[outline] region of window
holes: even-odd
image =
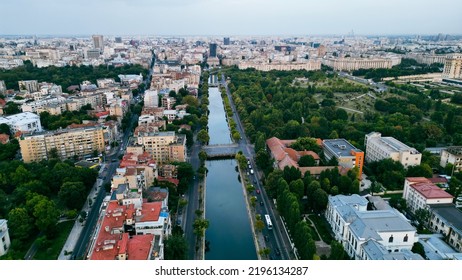
[[[393,236],[392,234],[389,238],[389,243],[393,243]]]
[[[403,239],[403,242],[407,242],[408,240],[408,236],[407,233]]]

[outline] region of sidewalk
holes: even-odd
[[[83,226],[79,221],[79,217],[77,217],[75,221],[74,225],[64,245],[58,258],[58,260],[70,260],[73,251],[80,236]],[[91,190],[81,211],[89,212],[91,208],[88,203],[88,200],[93,198],[95,196],[96,192],[102,185],[103,180],[98,178],[95,183]],[[103,172],[106,165],[102,163],[99,174]],[[80,215],[80,212],[77,214]]]

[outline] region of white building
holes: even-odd
[[[4,123],[10,126],[11,131],[13,134],[19,131],[24,132],[41,132],[42,130],[40,119],[38,115],[28,112],[23,112],[25,113],[20,113],[13,115],[5,117],[0,117],[0,124]]]
[[[420,165],[421,161],[421,153],[414,148],[412,148],[392,137],[381,137],[381,133],[375,132],[371,132],[365,136],[365,141],[366,153],[365,158],[367,162],[371,162],[378,161],[389,158],[393,159],[394,161],[398,161],[406,168],[410,166]]]
[[[146,90],[144,96],[144,106],[147,107],[159,107],[159,100],[158,91],[156,90]]]
[[[451,146],[441,151],[441,155],[440,164],[442,167],[446,167],[447,164],[450,163],[454,166],[454,172],[462,172],[462,146]]]
[[[3,219],[0,219],[0,256],[5,255],[7,252],[10,246],[10,240],[8,228],[7,224],[7,220]]]
[[[428,209],[430,205],[441,204],[448,204],[452,203],[454,197],[448,193],[432,183],[429,179],[422,177],[407,177],[404,184],[403,197],[406,200],[409,210],[414,213],[417,209]]]
[[[369,201],[365,198],[355,194],[350,196],[339,195],[335,196],[329,196],[329,201],[325,215],[327,220],[331,226],[334,233],[335,239],[341,243],[350,257],[354,259],[370,259],[370,254],[368,254],[368,248],[373,243],[380,243],[374,247],[381,246],[390,253],[407,252],[411,249],[414,243],[418,241],[416,230],[401,213],[389,206],[381,200],[376,204],[381,207],[375,207],[381,210],[366,211]]]

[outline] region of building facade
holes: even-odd
[[[441,151],[441,155],[440,164],[442,167],[446,167],[447,164],[450,163],[454,166],[454,168],[453,172],[462,172],[462,146],[452,146],[446,148]]]
[[[103,50],[104,48],[104,44],[103,35],[92,35],[93,47],[96,49]]]
[[[378,210],[367,211],[367,206],[370,202],[365,198],[358,195],[347,196],[341,195],[329,196],[327,209],[325,213],[326,218],[333,230],[335,239],[341,243],[348,255],[352,258],[361,260],[372,259],[369,247],[373,243],[378,243],[373,246],[383,247],[389,253],[409,252],[412,248],[413,244],[418,241],[416,230],[397,210],[392,208],[385,203],[380,203],[384,206]]]
[[[394,60],[387,58],[330,58],[326,59],[323,59],[322,63],[325,65],[330,67],[338,71],[352,71],[362,69],[391,68],[394,64]]]
[[[147,107],[159,107],[159,98],[157,90],[147,90],[145,91],[144,100],[144,106]]]
[[[406,168],[410,166],[420,165],[421,161],[421,153],[414,148],[412,148],[392,137],[381,137],[381,134],[377,132],[371,132],[365,136],[365,141],[366,153],[365,158],[367,162],[371,162],[378,161],[388,158],[398,161]]]
[[[322,141],[322,146],[327,162],[333,158],[337,160],[339,166],[351,169],[357,167],[358,169],[358,178],[360,179],[362,175],[362,171],[364,162],[364,152],[360,150],[355,147],[345,139],[327,139]]]
[[[448,204],[452,203],[454,197],[434,184],[426,178],[422,177],[407,177],[404,184],[403,197],[406,201],[406,204],[409,210],[413,213],[419,209],[428,209],[430,205],[443,204]]]
[[[12,133],[21,132],[31,133],[34,132],[41,132],[42,128],[39,116],[33,113],[29,112],[25,112],[5,117],[0,117],[0,124],[6,124],[9,126]]]
[[[104,132],[101,126],[90,127],[59,130],[48,132],[26,134],[22,135],[19,141],[22,156],[24,163],[49,159],[52,154],[50,154],[53,149],[56,149],[57,156],[63,159],[73,158],[75,157],[80,158],[92,154],[95,150],[99,153],[103,152],[105,148]]]
[[[432,205],[430,208],[431,215],[430,217],[429,228],[434,232],[442,234],[446,237],[448,244],[455,248],[458,252],[462,252],[462,212],[458,209],[452,204],[442,204],[438,205]]]
[[[159,163],[167,163],[176,161],[181,162],[185,162],[187,157],[186,156],[186,136],[181,134],[177,134],[171,131],[163,132],[139,132],[137,136],[137,144],[144,146],[145,151],[149,153],[153,156],[155,161]]]
[[[442,78],[457,79],[462,79],[462,54],[455,54],[448,56],[445,60],[443,74]]]
[[[10,247],[11,243],[9,235],[8,225],[7,224],[7,220],[3,219],[0,219],[0,256],[5,255]]]

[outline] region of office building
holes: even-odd
[[[9,235],[9,231],[7,223],[7,220],[3,219],[0,219],[0,256],[1,256],[5,255],[10,247],[11,243]]]
[[[120,37],[115,37],[115,43],[122,43],[122,38]]]
[[[19,140],[20,148],[23,160],[25,163],[36,161],[47,160],[52,155],[51,153],[53,149],[57,152],[57,156],[62,159],[75,158],[81,158],[85,156],[91,156],[94,151],[100,153],[105,150],[104,132],[102,127],[98,126],[91,127],[83,127],[36,133],[23,134]]]
[[[453,169],[452,173],[455,172],[462,172],[462,146],[451,146],[444,149],[441,152],[440,166],[445,167],[449,163],[453,165]]]
[[[11,132],[14,134],[17,132],[41,132],[42,130],[41,124],[39,116],[33,113],[29,112],[20,113],[4,117],[0,117],[0,124],[7,124],[10,128]]]
[[[230,45],[230,38],[228,37],[224,37],[223,41],[224,43],[224,45]]]
[[[215,43],[210,43],[209,46],[210,49],[209,53],[209,57],[217,57],[217,44]]]
[[[99,49],[101,52],[104,48],[104,46],[103,35],[93,35],[92,38],[93,42],[93,46],[95,49]]]
[[[392,137],[381,137],[381,133],[375,132],[371,132],[365,136],[365,141],[366,153],[365,158],[367,162],[371,162],[378,161],[389,158],[399,162],[406,168],[410,166],[420,165],[421,161],[421,153],[414,148],[412,148]]]
[[[334,157],[337,161],[339,166],[351,169],[357,167],[358,169],[358,178],[361,179],[364,160],[364,152],[360,150],[355,147],[345,139],[327,139],[322,141],[322,145],[325,157],[327,161],[331,160]]]
[[[442,77],[444,78],[453,79],[462,79],[462,54],[453,54],[448,56],[445,60],[443,73]]]

